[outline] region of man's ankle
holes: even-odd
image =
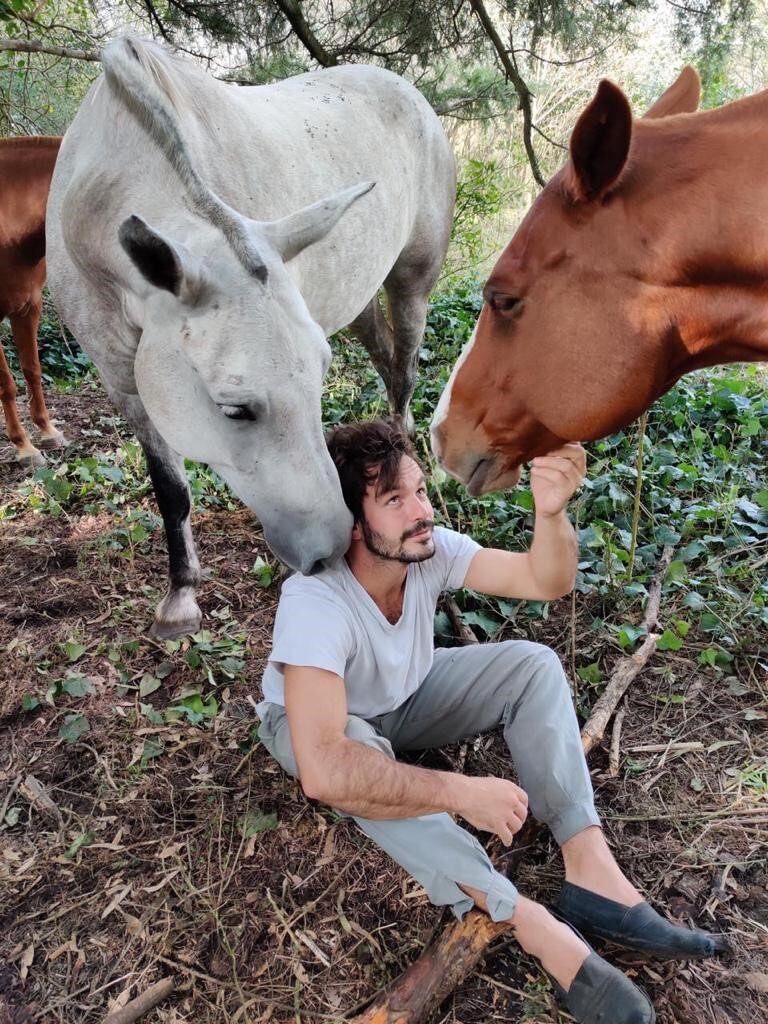
[[[600,828],[593,826],[576,835],[563,844],[562,851],[565,867],[565,876],[567,881],[627,906],[632,906],[643,901],[643,897],[622,872],[614,857]]]
[[[543,906],[523,897],[519,897],[512,922],[515,937],[521,948],[539,961],[547,972],[567,991],[583,963],[589,955],[590,949],[571,928],[555,919]]]

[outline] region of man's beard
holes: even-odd
[[[431,536],[425,541],[416,542],[424,545],[424,549],[412,553],[405,549],[404,544],[408,538],[427,529],[431,529],[435,526],[432,520],[422,520],[404,534],[396,545],[390,544],[383,535],[371,529],[364,517],[361,522],[362,533],[365,544],[369,551],[382,559],[404,563],[415,563],[427,560],[434,556],[435,552],[434,538]]]

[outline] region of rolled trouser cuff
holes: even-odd
[[[551,818],[546,822],[558,844],[561,848],[564,843],[586,829],[594,826],[601,827],[601,821],[592,802],[573,805],[560,812],[555,818]]]
[[[475,837],[455,823],[449,814],[444,812],[407,819],[377,820],[354,818],[363,832],[391,856],[423,886],[431,902],[437,906],[450,906],[459,921],[474,905],[474,901],[460,886],[485,894],[489,915],[495,922],[512,918],[517,900],[517,891],[512,882],[494,868],[486,852]]]
[[[509,879],[492,869],[488,873],[482,872],[470,880],[460,879],[464,884],[485,894],[488,916],[495,922],[511,919],[515,912],[518,894],[516,889]],[[475,906],[475,901],[461,889],[460,884],[444,875],[435,875],[425,887],[430,902],[437,906],[450,906],[455,917],[461,921],[469,910]]]

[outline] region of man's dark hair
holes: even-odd
[[[408,456],[420,464],[410,439],[398,420],[391,418],[340,425],[329,432],[326,438],[329,451],[339,473],[344,500],[358,523],[363,520],[363,500],[366,488],[375,482],[377,495],[393,490],[397,484],[399,466],[403,456]]]

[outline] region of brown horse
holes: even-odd
[[[475,333],[455,366],[432,422],[433,449],[445,468],[477,494],[516,484],[521,464],[569,440],[596,440],[630,423],[684,374],[707,365],[768,359],[768,156],[768,90],[715,110],[696,113],[701,89],[696,71],[688,67],[641,121],[634,118],[622,90],[605,79],[577,122],[570,141],[570,159],[540,193],[490,275]]]
[[[39,444],[43,447],[61,447],[67,442],[51,421],[43,398],[37,340],[46,270],[45,259],[45,212],[50,182],[61,139],[56,136],[0,139],[0,322],[8,316],[23,373],[27,383],[30,415],[40,434]],[[17,459],[40,464],[45,460],[29,437],[20,419],[16,402],[16,385],[0,345],[0,393],[8,437],[15,447]]]

